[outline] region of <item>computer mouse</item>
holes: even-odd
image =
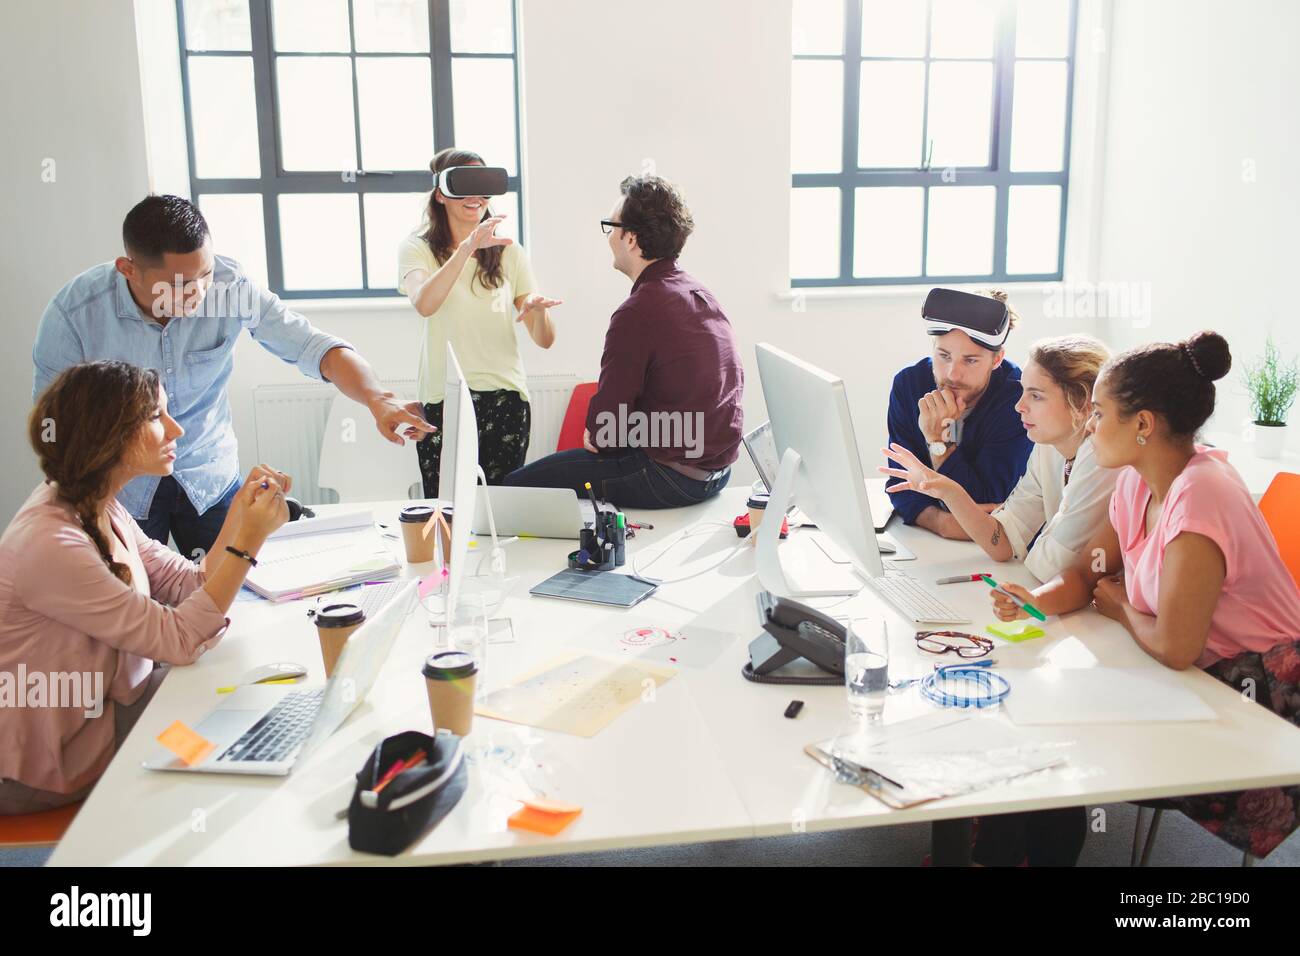
[[[883,538],[877,538],[878,549],[881,554],[894,554],[897,550],[895,545],[893,542]]]
[[[301,679],[307,675],[309,669],[302,665],[291,662],[277,662],[256,667],[247,672],[239,681],[240,685],[248,685],[280,680]]]

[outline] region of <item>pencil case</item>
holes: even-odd
[[[356,851],[393,856],[405,850],[446,816],[458,802],[466,789],[468,778],[460,737],[446,732],[433,736],[417,731],[407,731],[387,738],[376,747],[356,776],[357,782],[348,811],[349,846]],[[396,762],[418,754],[422,750],[426,755],[426,762],[401,772],[377,793],[374,789],[384,772]]]

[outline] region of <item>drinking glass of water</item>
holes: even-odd
[[[866,618],[853,618],[844,622],[846,629],[845,652],[845,680],[850,714],[865,725],[878,725],[881,721],[889,686],[888,666],[889,656],[887,623],[882,619]]]

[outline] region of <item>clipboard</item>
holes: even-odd
[[[838,780],[858,787],[892,809],[903,809],[940,799],[938,795],[913,796],[904,785],[873,770],[850,760],[832,755],[815,744],[809,744],[804,749],[805,753],[835,774]],[[857,775],[861,782],[846,778],[845,769]]]

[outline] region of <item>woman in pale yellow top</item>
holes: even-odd
[[[428,420],[437,430],[416,444],[426,497],[437,497],[442,434],[446,343],[451,342],[471,392],[478,426],[480,462],[490,484],[499,484],[506,474],[524,465],[531,425],[529,398],[514,325],[522,324],[538,347],[551,348],[556,332],[548,310],[562,302],[537,294],[529,260],[521,247],[494,232],[504,217],[490,212],[487,197],[450,198],[435,187],[430,197],[425,231],[408,236],[399,246],[399,288],[423,318],[424,330],[418,380],[419,397]],[[438,153],[429,166],[435,176],[448,167],[484,164],[476,153],[448,148]]]

